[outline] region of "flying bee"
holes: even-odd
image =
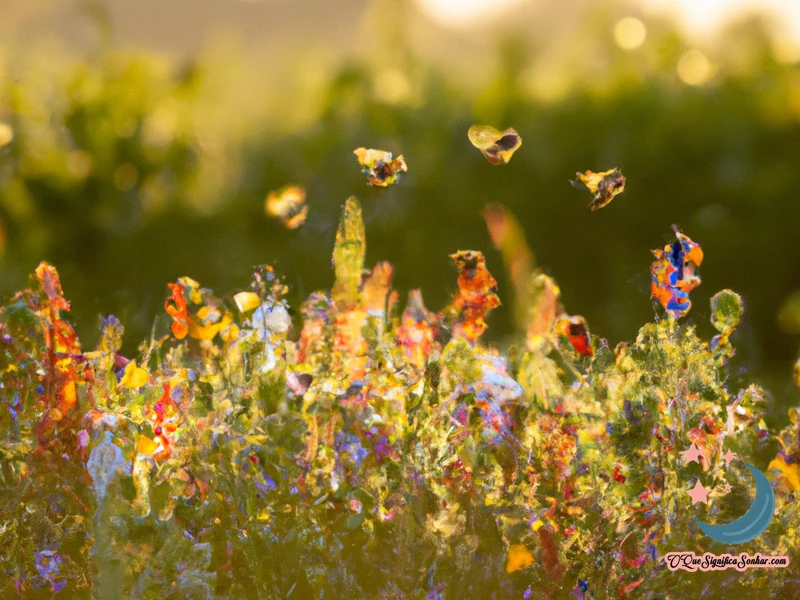
[[[604,207],[612,201],[616,196],[624,191],[626,180],[618,168],[615,168],[608,171],[597,173],[587,170],[584,174],[576,173],[578,180],[569,180],[573,186],[582,189],[587,189],[595,196],[589,206],[590,210],[594,211]]]
[[[468,137],[471,143],[482,152],[486,159],[493,165],[507,164],[513,155],[522,146],[522,140],[520,136],[513,128],[509,128],[502,132],[490,126],[478,125],[472,125],[468,132]]]
[[[306,191],[301,187],[293,185],[289,185],[267,195],[265,209],[268,215],[278,218],[284,226],[290,229],[296,229],[305,223],[308,213],[308,207],[306,203]]]
[[[405,173],[408,169],[402,154],[394,158],[391,152],[373,149],[367,149],[362,147],[354,150],[363,173],[367,175],[368,179],[368,184],[372,186],[387,187],[397,181],[400,173]]]

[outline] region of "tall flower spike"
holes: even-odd
[[[404,349],[409,362],[418,367],[424,366],[432,350],[436,345],[436,338],[438,334],[438,325],[436,316],[425,308],[420,290],[410,290],[408,297],[408,302],[402,316],[400,325],[397,330],[397,339]]]
[[[182,339],[188,334],[188,309],[183,290],[183,284],[179,283],[175,284],[168,284],[171,294],[165,302],[165,309],[169,316],[173,318],[173,322],[171,328],[173,335],[178,339]]]
[[[676,225],[672,225],[677,237],[677,242],[666,245],[663,250],[652,250],[656,260],[651,267],[651,297],[659,302],[671,317],[678,318],[685,316],[691,308],[689,293],[701,284],[701,280],[695,273],[695,269],[702,263],[703,257],[702,249],[686,235],[680,232]]]
[[[455,319],[453,329],[453,336],[466,338],[470,343],[474,343],[486,329],[487,325],[484,319],[489,312],[501,304],[497,293],[497,283],[486,267],[485,259],[482,253],[478,251],[459,251],[451,256],[459,270],[458,286],[459,292],[454,301],[447,311],[454,313]]]
[[[61,286],[59,274],[54,267],[43,261],[37,267],[35,273],[41,287],[47,296],[53,309],[60,310],[70,310],[70,303],[64,298]]]
[[[506,271],[509,275],[514,288],[514,308],[515,318],[520,327],[525,327],[528,323],[532,298],[530,282],[534,273],[535,262],[534,255],[526,240],[524,232],[518,221],[510,211],[500,203],[493,202],[485,205],[483,214],[490,236],[495,247],[501,251]]]
[[[546,349],[552,341],[552,331],[555,324],[558,312],[558,302],[560,294],[560,289],[552,278],[543,274],[539,274],[529,277],[528,284],[529,292],[527,296],[529,300],[526,340],[528,349],[533,351]]]
[[[332,291],[332,297],[339,309],[357,305],[359,298],[359,288],[361,283],[364,264],[366,243],[361,207],[356,197],[349,197],[346,202],[337,232],[333,254],[333,263],[336,279]]]
[[[363,308],[369,316],[376,317],[382,319],[386,317],[387,304],[393,272],[391,264],[385,261],[375,265],[371,272],[363,277],[363,282],[361,288],[361,299]]]

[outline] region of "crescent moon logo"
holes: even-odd
[[[762,472],[748,463],[747,466],[756,481],[756,491],[754,500],[747,512],[735,521],[722,525],[711,525],[703,522],[696,518],[695,520],[704,533],[715,541],[731,545],[747,543],[757,537],[767,529],[773,517],[775,509],[775,498],[773,489],[768,479]]]

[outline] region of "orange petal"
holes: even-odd
[[[509,546],[508,553],[507,567],[506,570],[508,574],[528,567],[533,564],[533,555],[523,543]]]
[[[145,436],[140,436],[137,440],[136,447],[137,453],[148,456],[152,456],[159,448],[159,444],[153,440]]]
[[[186,324],[182,322],[176,321],[172,323],[171,329],[174,336],[178,339],[182,339],[186,336],[188,332],[188,328]]]

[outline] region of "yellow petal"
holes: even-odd
[[[509,547],[508,552],[507,573],[511,573],[528,567],[533,564],[533,556],[524,544],[516,544]]]
[[[189,293],[189,297],[192,302],[196,304],[202,304],[203,301],[202,294],[200,291],[200,284],[196,281],[188,277],[184,276],[179,279],[179,282],[183,284],[188,289]]]
[[[221,333],[221,337],[226,343],[230,343],[238,338],[240,331],[239,327],[235,324],[233,324]]]
[[[518,133],[513,128],[509,128],[502,132],[490,126],[475,125],[469,128],[468,135],[471,143],[481,151],[489,162],[494,165],[507,164],[513,155],[521,146],[522,140]]]
[[[209,306],[203,306],[197,311],[197,316],[201,321],[205,321],[209,319],[209,317],[214,309]]]
[[[254,309],[260,305],[261,301],[258,295],[253,292],[240,292],[234,296],[234,300],[241,313],[244,313]]]
[[[492,146],[502,135],[500,131],[493,127],[484,125],[472,125],[468,131],[468,137],[471,143],[476,147],[480,149],[484,149]]]
[[[782,456],[778,456],[768,464],[768,470],[775,469],[779,470],[788,483],[795,491],[800,490],[800,467],[797,463],[789,464],[784,460]]]
[[[137,440],[136,447],[137,453],[144,455],[149,456],[153,455],[159,448],[159,444],[153,440],[145,436],[140,436]]]
[[[188,320],[189,330],[189,334],[192,338],[200,340],[211,340],[221,331],[227,328],[232,323],[232,318],[230,314],[226,314],[219,323],[212,324],[204,326],[200,324],[191,317]]]
[[[121,381],[122,385],[129,388],[134,389],[138,388],[146,384],[149,380],[150,375],[148,371],[142,368],[137,367],[135,359],[126,366],[124,374]]]

